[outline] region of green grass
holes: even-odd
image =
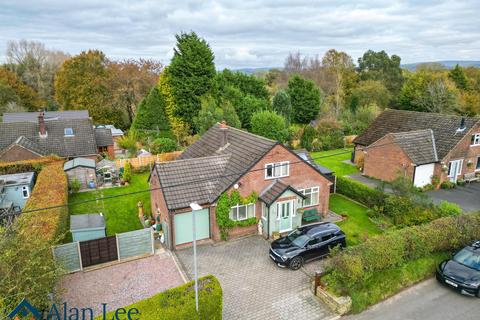
[[[329,202],[329,206],[330,210],[338,214],[345,215],[347,216],[346,220],[337,223],[340,228],[344,231],[347,237],[347,244],[348,246],[359,244],[366,237],[370,237],[378,234],[382,232],[369,218],[367,214],[368,208],[353,201],[339,194],[331,194]]]
[[[141,229],[142,226],[138,218],[138,210],[137,205],[138,201],[142,201],[145,209],[145,213],[150,213],[150,192],[147,191],[133,195],[85,203],[85,204],[74,205],[69,208],[70,215],[103,212],[106,219],[106,230],[108,236],[118,233],[126,232]],[[69,204],[97,198],[103,196],[104,197],[118,195],[141,190],[149,190],[149,185],[147,181],[149,173],[145,173],[133,174],[131,184],[123,187],[116,187],[95,191],[78,193],[69,196]]]
[[[310,155],[317,163],[334,171],[336,176],[343,176],[359,172],[356,166],[344,163],[342,161],[350,159],[353,148],[346,148],[344,149],[337,149],[325,151],[317,152],[311,152]],[[318,157],[328,156],[330,157],[320,158]],[[334,154],[336,156],[330,156]]]
[[[446,253],[437,253],[415,260],[409,261],[401,266],[376,273],[362,283],[362,287],[351,289],[349,293],[352,299],[352,312],[357,313],[361,312],[371,305],[375,304],[397,293],[403,289],[428,278],[434,275],[435,269],[438,264],[450,255]]]

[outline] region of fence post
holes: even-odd
[[[80,270],[83,271],[83,265],[81,253],[79,241],[77,241],[77,249],[79,258],[80,266]]]
[[[315,274],[314,291],[315,296],[317,293],[317,289],[320,285],[321,281],[321,272],[316,271]]]
[[[155,254],[155,250],[154,237],[154,233],[153,228],[150,228],[151,242],[152,251],[152,255]]]
[[[118,261],[121,261],[120,254],[120,248],[119,243],[118,234],[115,234],[116,244],[117,249],[117,253]]]

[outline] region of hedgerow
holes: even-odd
[[[30,160],[21,161],[13,162],[8,162],[0,163],[0,175],[11,174],[26,172],[30,172],[32,171],[38,174],[45,165],[60,161],[61,159],[55,156],[47,156],[49,157],[44,157],[36,159]]]

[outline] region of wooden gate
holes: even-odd
[[[99,264],[104,263],[111,261],[118,260],[118,256],[116,236],[110,236],[108,237],[80,242],[80,251],[82,263],[82,267],[86,267]]]

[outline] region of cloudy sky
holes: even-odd
[[[298,51],[304,54],[322,54],[330,48],[346,51],[356,60],[366,49],[383,50],[400,55],[403,63],[440,60],[480,60],[480,0],[462,1],[420,0],[416,1],[376,0],[357,1],[339,0],[318,1],[308,0],[229,0],[221,1],[201,0],[195,1],[173,0],[53,0],[47,1],[1,0],[0,11],[0,60],[4,60],[6,44],[10,40],[28,39],[44,42],[48,47],[61,50],[74,54],[90,48],[102,49],[110,58],[146,57],[155,58],[167,64],[171,56],[175,33],[193,30],[206,39],[214,50],[218,68],[264,67],[281,66],[288,53]]]

